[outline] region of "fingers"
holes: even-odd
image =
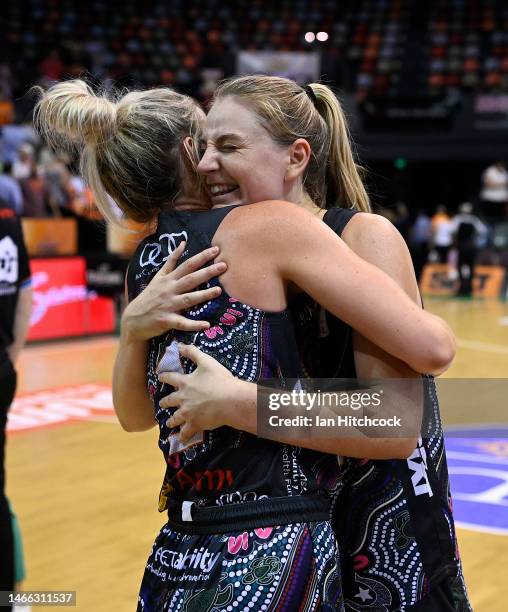
[[[222,291],[221,287],[212,287],[204,290],[194,291],[175,297],[175,310],[185,310],[197,305],[211,300],[219,296]]]
[[[185,418],[183,415],[181,410],[176,410],[173,415],[168,418],[166,422],[166,426],[170,429],[173,429],[182,425],[185,424]]]
[[[212,247],[205,250],[190,258],[177,267],[173,276],[175,280],[177,280],[197,270],[209,261],[217,256],[219,252],[219,247]]]
[[[227,264],[223,262],[216,263],[188,274],[182,277],[175,283],[175,287],[179,293],[190,291],[210,280],[212,278],[223,274],[227,269]]]
[[[210,323],[205,321],[199,321],[193,320],[181,315],[175,313],[170,315],[168,319],[168,325],[170,329],[191,332],[197,332],[206,330],[210,327]]]
[[[185,375],[177,372],[162,372],[157,376],[162,383],[170,385],[177,389],[178,389],[181,383],[184,379]]]
[[[178,245],[178,246],[168,257],[161,268],[156,274],[162,276],[162,275],[171,273],[175,268],[178,260],[184,251],[186,244],[185,240]]]
[[[181,394],[177,391],[176,391],[164,397],[159,401],[159,406],[164,409],[169,408],[176,408],[181,405],[182,399]]]
[[[179,352],[181,357],[187,358],[193,361],[197,365],[203,362],[204,359],[206,359],[207,355],[194,345],[190,344],[185,344],[179,343],[178,346]]]
[[[187,423],[185,423],[181,426],[179,436],[181,442],[185,444],[186,443],[199,431],[194,427]]]

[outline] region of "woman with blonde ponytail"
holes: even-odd
[[[288,79],[255,75],[226,80],[217,90],[207,120],[202,147],[203,156],[198,167],[210,188],[212,203],[235,205],[255,202],[253,188],[236,189],[227,194],[214,196],[214,190],[234,185],[241,176],[235,158],[259,151],[259,176],[252,163],[250,173],[267,187],[264,193],[258,189],[258,197],[282,197],[297,204],[325,222],[358,256],[386,272],[420,308],[421,302],[410,256],[401,235],[385,218],[371,214],[370,202],[361,178],[362,170],[355,161],[347,123],[341,104],[328,86],[316,82],[303,88]],[[432,378],[426,378],[426,404],[432,407],[428,428],[408,460],[341,459],[341,493],[335,504],[334,527],[341,546],[343,587],[348,609],[361,610],[364,603],[369,609],[400,610],[469,610],[455,534],[439,408]],[[375,338],[368,339],[306,297],[299,297],[293,308],[303,366],[308,375],[318,378],[418,378],[417,370],[380,348]],[[244,382],[232,386],[223,368],[209,360],[200,364],[193,378],[180,381],[179,399],[167,405],[180,407],[173,420],[180,426],[186,439],[200,429],[224,424],[256,432],[255,389]],[[291,149],[285,166],[279,168],[263,155],[263,131],[277,145]],[[341,455],[376,457],[374,446],[362,447],[358,439],[343,440]],[[417,494],[413,488],[415,461],[426,464],[426,495]],[[298,162],[305,166],[299,184],[289,182]],[[260,132],[252,131],[248,116],[262,128]],[[379,297],[373,302],[381,307],[383,300]],[[278,176],[280,187],[271,179]],[[396,553],[391,542],[398,541]],[[202,358],[194,351],[194,359]]]
[[[194,102],[167,89],[131,93],[111,99],[94,93],[81,82],[57,84],[43,95],[37,109],[37,123],[53,142],[80,148],[83,172],[105,212],[111,197],[130,219],[158,222],[154,233],[141,242],[131,262],[126,283],[130,302],[124,313],[113,382],[113,400],[121,424],[127,431],[141,431],[157,425],[167,471],[160,496],[160,511],[168,510],[168,519],[154,543],[143,578],[137,610],[147,612],[238,607],[250,610],[343,610],[338,550],[329,517],[338,486],[335,454],[360,452],[376,457],[405,457],[415,448],[415,436],[386,440],[306,439],[298,447],[288,440],[273,441],[256,436],[251,383],[265,377],[278,379],[280,385],[301,375],[294,331],[287,308],[289,290],[304,291],[331,312],[417,370],[438,372],[447,367],[454,355],[453,337],[445,323],[418,308],[395,282],[355,255],[313,212],[326,201],[325,181],[331,140],[323,120],[300,87],[289,112],[264,116],[238,104],[223,108],[223,118],[212,109],[205,134],[204,154],[198,166],[207,192],[192,172],[192,138],[203,117]],[[214,408],[219,394],[227,397],[220,410],[201,410],[199,403],[189,404],[186,392],[196,380]],[[296,139],[284,132],[284,119],[301,110],[302,134],[317,135],[315,146],[301,134]],[[361,199],[354,180],[341,187],[354,204]],[[179,207],[201,202],[207,196],[212,209],[180,212]],[[220,253],[226,262],[201,267]],[[217,376],[218,387],[207,376],[208,370]]]

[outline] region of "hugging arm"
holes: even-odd
[[[283,277],[304,290],[330,312],[350,325],[360,334],[388,353],[407,364],[416,372],[434,374],[439,374],[449,366],[455,354],[455,342],[453,334],[448,325],[439,318],[421,309],[392,278],[358,256],[324,224],[318,219],[307,214],[297,223],[292,223],[297,214],[286,210],[277,221],[278,231],[291,231],[292,240],[281,242],[281,252],[278,260]],[[287,204],[276,203],[282,208]],[[287,218],[291,214],[291,224]]]
[[[177,391],[161,401],[161,407],[177,407],[171,426],[181,425],[181,435],[185,440],[198,430],[215,428],[221,425],[227,425],[257,434],[257,389],[255,384],[236,379],[224,368],[209,356],[203,354],[196,347],[184,346],[180,349],[183,355],[196,361],[198,366],[192,375],[163,374],[163,380],[178,387]],[[397,231],[382,218],[371,215],[357,215],[347,228],[347,241],[361,257],[379,265],[410,298],[406,298],[408,304],[419,301],[418,290],[407,249]],[[365,437],[359,433],[355,438],[315,439],[277,438],[278,440],[321,451],[358,457],[381,458],[405,458],[413,451],[416,437],[398,438]],[[364,337],[354,333],[355,360],[358,376],[368,379],[401,378],[418,379],[419,375],[403,362],[384,351]],[[410,392],[399,404],[402,414],[421,410],[420,386],[411,384],[405,387]],[[340,260],[335,260],[333,265],[340,267]],[[283,242],[281,236],[276,243]]]
[[[168,420],[168,428],[180,427],[180,437],[183,443],[188,441],[196,432],[213,429],[225,425],[257,435],[257,385],[236,378],[212,357],[202,352],[194,345],[180,345],[180,355],[196,362],[197,367],[192,374],[160,373],[160,380],[175,387],[176,391],[159,401],[162,409],[172,407],[177,409]],[[382,459],[406,458],[415,449],[416,437],[407,438],[370,436],[356,430],[353,437],[313,437],[310,430],[301,438],[294,436],[287,438],[273,430],[273,435],[268,436],[273,440],[327,453],[361,458]]]
[[[180,314],[183,310],[218,296],[221,291],[220,286],[194,291],[195,288],[226,270],[226,264],[221,262],[199,269],[206,263],[218,255],[220,249],[214,248],[208,249],[194,256],[179,266],[177,262],[185,247],[183,242],[169,257],[145,289],[127,305],[122,317],[120,339],[113,371],[113,401],[116,413],[122,427],[127,431],[135,432],[149,429],[155,425],[154,410],[152,402],[147,390],[146,369],[150,338],[160,335],[174,329],[189,331],[197,331],[209,328],[208,322],[191,320]]]
[[[131,432],[148,430],[155,425],[154,409],[147,390],[146,379],[146,367],[149,341],[137,340],[121,329],[120,340],[114,366],[112,387],[113,391],[113,403],[119,422],[125,430]]]

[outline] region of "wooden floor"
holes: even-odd
[[[163,471],[163,463],[156,445],[155,431],[139,434],[126,434],[110,417],[92,421],[78,422],[15,433],[9,436],[7,461],[8,493],[20,520],[24,536],[28,578],[24,588],[36,590],[77,590],[77,609],[89,612],[127,612],[135,609],[137,592],[144,564],[153,540],[165,518],[156,511],[157,494]],[[508,373],[508,305],[494,301],[426,300],[426,307],[451,323],[459,339],[458,356],[447,377],[506,377]],[[116,344],[114,337],[29,347],[21,358],[19,394],[84,383],[109,383]],[[508,537],[460,529],[459,536],[466,578],[475,612],[500,612],[506,610],[505,589],[508,578]]]

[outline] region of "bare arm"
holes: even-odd
[[[236,223],[229,228],[235,231],[234,255],[237,261],[253,261],[252,253],[256,253],[256,264],[261,271],[276,268],[275,278],[282,278],[305,291],[327,310],[350,325],[362,335],[421,373],[440,373],[448,367],[456,353],[453,334],[447,324],[439,318],[422,310],[393,279],[359,257],[320,220],[295,205],[284,202],[266,202],[242,208],[240,215],[237,208],[227,217]],[[253,305],[249,299],[252,294],[267,295],[260,282],[257,288],[250,280],[243,283],[243,290],[237,282],[234,292],[235,297]],[[272,282],[269,294],[276,294],[278,290],[276,282]]]
[[[173,407],[178,408],[168,422],[168,427],[172,428],[180,426],[180,437],[183,442],[188,441],[197,431],[210,430],[225,425],[257,435],[257,385],[236,378],[212,357],[202,352],[194,345],[181,345],[180,354],[196,362],[197,368],[192,374],[164,373],[159,376],[160,380],[178,389],[160,401],[161,408]],[[272,440],[326,453],[363,458],[381,459],[406,458],[414,448],[414,441],[400,438],[377,438],[365,436],[359,430],[354,437],[313,438],[308,436],[300,438],[279,436],[274,429]]]
[[[423,311],[401,288],[396,282],[356,255],[343,243],[339,242],[331,230],[327,232],[321,231],[322,237],[320,242],[315,238],[317,244],[321,244],[319,253],[309,242],[305,243],[305,234],[310,237],[311,231],[299,236],[299,252],[304,264],[298,265],[296,253],[289,253],[285,270],[289,278],[308,293],[319,303],[333,314],[350,324],[356,331],[415,370],[422,373],[440,373],[449,366],[455,353],[455,342],[451,330],[442,320]],[[390,252],[389,256],[397,258],[397,253]],[[328,227],[317,227],[318,230],[328,230]],[[316,270],[323,270],[317,275]],[[340,261],[342,266],[335,265]]]
[[[182,425],[182,437],[186,439],[198,430],[214,428],[224,424],[257,434],[256,386],[233,378],[228,371],[194,347],[182,347],[183,354],[199,363],[193,375],[183,376],[175,374],[163,375],[163,380],[169,384],[178,383],[179,390],[160,403],[162,407],[179,407],[171,426]],[[346,241],[363,257],[385,270],[412,299],[414,308],[418,308],[419,294],[407,247],[394,227],[383,218],[372,215],[356,215],[345,233]],[[278,440],[330,453],[373,458],[403,458],[408,456],[414,448],[415,438],[399,439],[364,438],[359,437],[330,440],[290,439],[278,438]],[[418,374],[403,362],[390,355],[358,334],[355,338],[355,359],[359,375],[366,378],[419,378]],[[408,398],[402,408],[408,410],[412,400],[416,407],[420,398]]]
[[[116,413],[123,428],[130,432],[143,431],[155,426],[154,407],[147,391],[146,374],[149,340],[172,329],[195,331],[206,329],[210,326],[206,321],[193,321],[178,313],[185,309],[209,300],[220,294],[221,289],[216,287],[199,291],[192,291],[196,287],[225,270],[227,266],[222,262],[207,267],[202,270],[198,269],[218,254],[218,250],[207,249],[177,267],[176,264],[185,246],[183,242],[171,255],[143,292],[128,304],[122,316],[120,340],[113,371],[113,401]]]
[[[114,366],[112,386],[114,407],[120,423],[125,430],[130,432],[143,431],[151,428],[156,424],[153,405],[147,390],[146,379],[146,369],[149,341],[137,340],[121,329],[120,340]]]
[[[406,244],[394,226],[386,219],[381,216],[363,213],[354,216],[343,232],[343,239],[354,252],[364,260],[374,265],[390,276],[419,307],[422,305],[410,255]],[[407,364],[386,352],[364,337],[355,332],[353,337],[355,366],[358,377],[366,379],[419,379],[421,375],[410,368]],[[370,458],[405,458],[415,449],[416,437],[384,439],[372,437],[367,440],[361,438],[341,440],[339,453],[351,456],[362,456]],[[408,385],[409,394],[401,410],[421,411],[422,401],[420,385]]]
[[[28,332],[32,307],[32,287],[28,286],[20,289],[17,302],[14,326],[13,334],[14,340],[12,344],[7,348],[8,355],[13,364],[15,364],[22,349],[25,343]]]

